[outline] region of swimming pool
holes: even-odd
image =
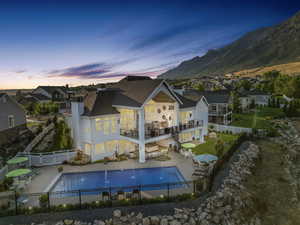
[[[133,169],[120,170],[98,171],[85,172],[73,173],[66,173],[62,174],[58,180],[53,185],[50,190],[52,192],[67,192],[81,190],[90,190],[110,188],[114,191],[120,190],[120,187],[128,187],[123,189],[123,191],[130,191],[140,185],[142,186],[142,190],[156,190],[167,189],[167,183],[176,183],[182,182],[184,183],[169,186],[169,188],[176,188],[183,187],[187,184],[184,184],[185,180],[184,178],[176,166],[170,167],[141,168]],[[136,187],[129,187],[134,186]]]

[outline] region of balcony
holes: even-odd
[[[145,138],[147,139],[161,136],[169,134],[175,134],[181,132],[181,131],[189,129],[203,126],[203,121],[199,121],[193,120],[185,124],[181,124],[178,126],[169,127],[163,128],[155,128],[149,129],[149,128],[145,130]]]
[[[137,139],[139,138],[138,131],[137,129],[128,130],[122,129],[120,131],[120,135],[125,136],[131,138]]]
[[[157,128],[149,127],[149,124],[146,124],[145,129],[145,139],[148,139],[165,135],[172,134],[176,134],[182,131],[194,128],[203,126],[203,121],[193,120],[192,120],[185,124],[181,124],[178,126],[169,127],[161,128]],[[139,137],[138,133],[139,133],[137,129],[128,130],[122,129],[120,131],[120,135],[125,136],[131,138],[138,139]]]

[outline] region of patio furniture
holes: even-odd
[[[27,161],[28,161],[28,157],[15,157],[7,161],[7,164],[12,165],[23,163]]]
[[[6,174],[6,177],[10,178],[9,177],[15,178],[13,177],[19,177],[25,175],[26,175],[32,172],[30,169],[26,169],[22,168],[23,169],[19,169],[13,170]]]
[[[28,197],[22,196],[20,196],[17,200],[18,203],[22,205],[24,205],[29,201]]]

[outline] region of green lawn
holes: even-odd
[[[219,133],[217,134],[218,138],[207,138],[204,143],[197,146],[193,149],[193,153],[197,155],[206,153],[216,155],[215,149],[215,145],[216,143],[219,138],[223,140],[225,147],[224,153],[229,150],[229,149],[236,139],[238,139],[239,135],[227,134]]]
[[[263,129],[267,129],[271,127],[272,126],[271,121],[272,119],[277,118],[284,116],[284,112],[279,108],[275,108],[265,107],[260,109],[256,109],[256,111],[257,112],[253,113],[233,114],[233,122],[230,124],[233,126],[245,127],[252,128]]]

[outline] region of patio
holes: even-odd
[[[96,163],[83,166],[79,166],[63,165],[63,173],[78,172],[94,171],[105,170],[118,170],[140,168],[163,167],[173,166],[177,166],[180,171],[184,177],[187,182],[193,180],[192,173],[193,175],[194,170],[192,158],[186,158],[182,155],[171,151],[168,155],[171,159],[167,161],[160,161],[153,159],[148,160],[142,164],[137,161],[138,160],[130,159],[124,161],[116,162],[110,162],[106,164],[102,163]],[[59,176],[58,168],[60,165],[56,166],[51,166],[43,167],[39,168],[39,175],[35,176],[31,183],[25,188],[24,193],[37,193],[47,191],[52,185]]]

